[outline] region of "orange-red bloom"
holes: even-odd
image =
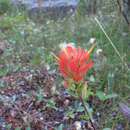
[[[58,62],[60,71],[65,79],[71,79],[76,82],[79,82],[83,80],[85,76],[89,69],[93,66],[93,62],[90,58],[90,56],[89,52],[79,47],[77,48],[73,47],[75,46],[69,45],[67,47],[63,48],[59,54],[58,58]]]

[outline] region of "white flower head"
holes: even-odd
[[[89,41],[90,44],[94,44],[96,42],[96,38],[91,38]]]
[[[96,53],[98,56],[104,51],[102,49],[97,49]]]

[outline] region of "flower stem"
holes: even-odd
[[[82,97],[83,96],[79,96],[81,102],[84,108],[85,112],[89,117],[89,120],[94,130],[96,130],[95,126],[94,125],[90,115],[84,101]]]

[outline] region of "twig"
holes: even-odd
[[[122,14],[127,24],[129,25],[130,23],[126,15],[122,9],[121,5],[119,0],[117,0],[117,3],[119,7],[119,10]]]
[[[96,130],[95,126],[94,125],[90,115],[87,108],[86,107],[85,103],[82,97],[80,95],[79,97],[81,102],[87,115],[89,116],[89,120],[94,130]]]

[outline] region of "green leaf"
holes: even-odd
[[[112,130],[109,128],[105,128],[102,130]]]
[[[5,68],[0,69],[0,76],[5,76],[9,71],[9,69],[5,67]]]
[[[96,95],[100,100],[105,101],[105,100],[117,97],[118,95],[114,93],[107,95],[103,92],[102,91],[98,91],[97,90]]]
[[[8,124],[6,127],[7,130],[10,130],[12,126],[12,124]]]
[[[20,130],[22,129],[18,127],[16,128],[14,129],[16,130]]]
[[[114,81],[114,73],[110,72],[109,72],[107,77],[108,83],[108,92],[110,95],[113,91]]]
[[[60,124],[57,129],[58,130],[63,130],[63,124]]]
[[[41,63],[41,56],[38,54],[36,54],[31,61],[32,64],[35,65],[40,65]]]
[[[85,109],[81,106],[80,106],[75,110],[78,112],[83,112],[84,110]]]
[[[66,116],[73,119],[75,117],[74,110],[70,110],[66,112]]]
[[[89,120],[90,119],[88,115],[80,115],[80,119],[83,120]]]
[[[94,94],[89,87],[86,92],[86,95],[84,95],[84,98],[82,99],[86,100],[90,97],[89,96],[95,95]],[[84,89],[84,94],[85,94],[85,90]]]
[[[55,107],[56,103],[52,100],[51,99],[49,100],[48,101],[46,106],[50,108],[52,108],[56,110],[57,110],[56,105]]]
[[[26,130],[31,130],[31,128],[30,127],[26,127]]]
[[[38,101],[42,101],[43,99],[43,91],[40,89],[39,88],[37,95],[37,99]]]
[[[118,96],[117,94],[113,93],[114,94],[110,94],[106,96],[106,99],[109,99],[114,98]]]
[[[99,99],[103,101],[106,100],[106,97],[105,93],[101,92],[103,91],[98,91],[97,90],[96,95]]]
[[[88,86],[86,82],[82,87],[82,97],[83,99],[87,99],[88,95],[88,91],[87,90]]]

